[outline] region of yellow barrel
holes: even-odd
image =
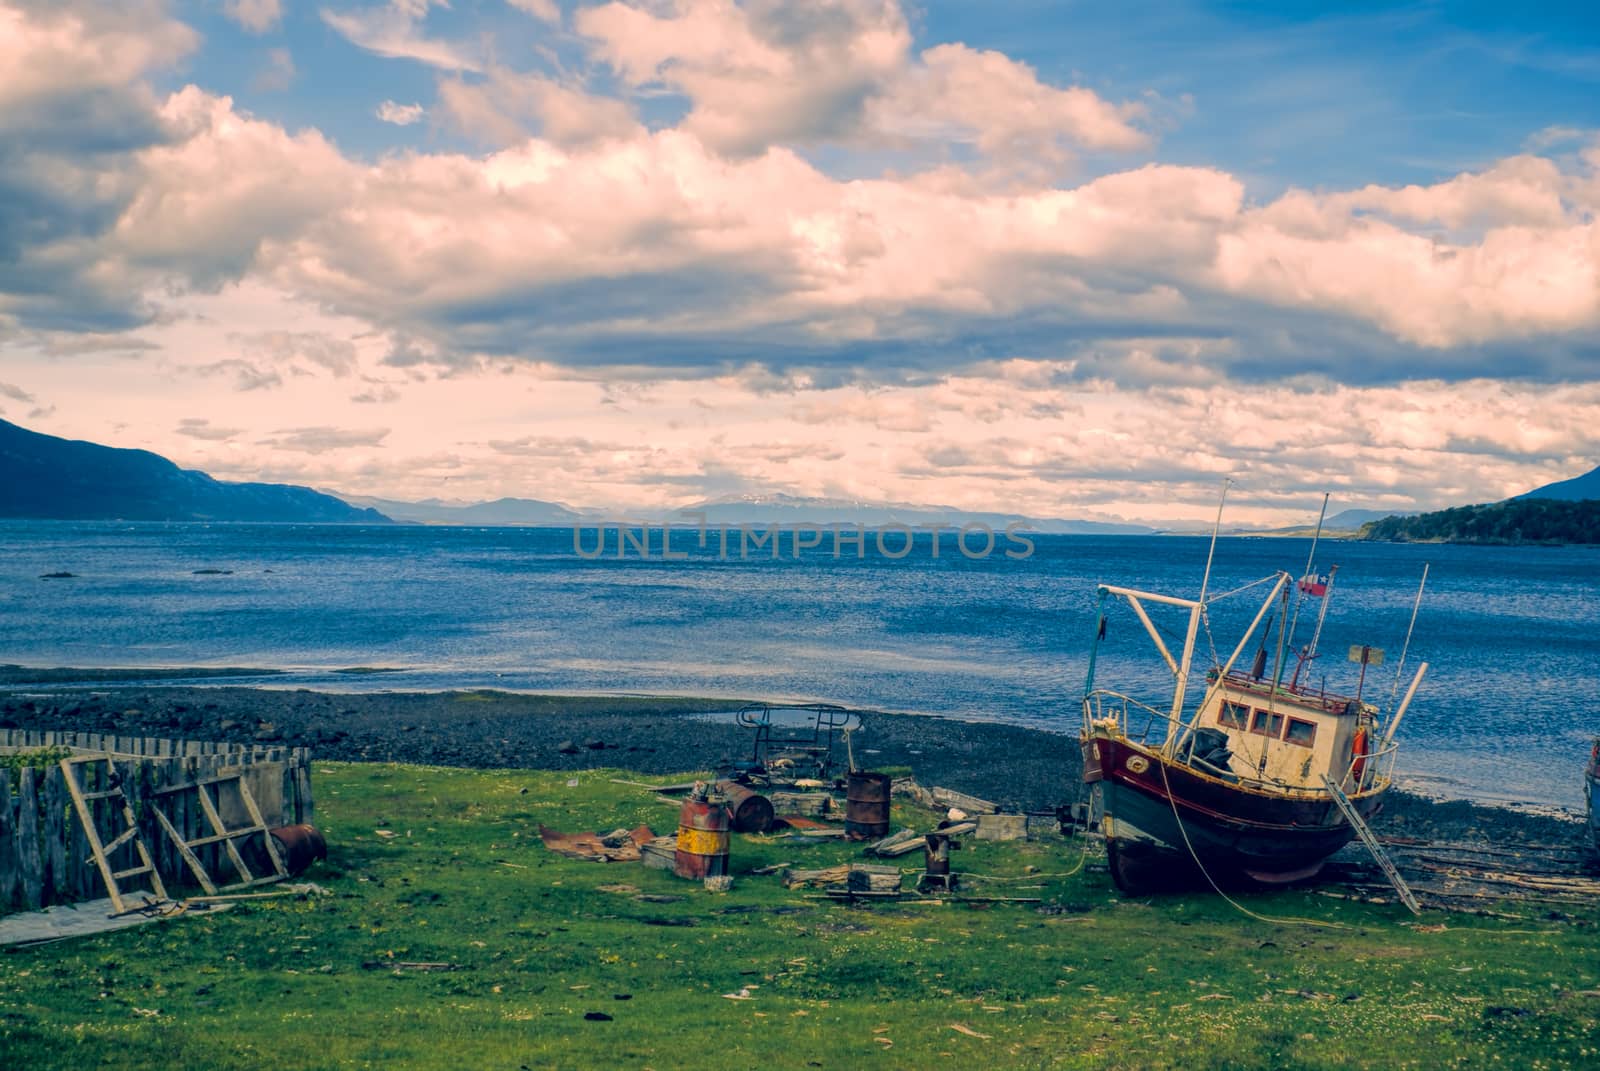
[[[729,811],[719,796],[698,800],[690,796],[680,810],[674,865],[675,873],[681,877],[696,880],[727,875],[729,871],[730,818]]]

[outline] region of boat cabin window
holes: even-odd
[[[1313,722],[1297,718],[1289,717],[1287,727],[1284,738],[1286,742],[1308,748],[1313,747],[1316,733],[1316,726]]]
[[[1217,716],[1217,723],[1225,727],[1243,731],[1247,728],[1249,717],[1249,708],[1239,704],[1224,701],[1220,706]]]
[[[1256,710],[1249,731],[1255,734],[1277,738],[1281,733],[1283,725],[1283,715],[1263,710]]]

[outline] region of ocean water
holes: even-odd
[[[800,699],[1076,731],[1100,581],[1193,598],[1199,587],[1208,541],[1200,537],[1032,536],[1032,555],[1001,537],[991,555],[969,560],[946,532],[936,558],[926,532],[903,558],[880,554],[869,532],[861,559],[847,541],[835,559],[831,538],[795,554],[788,534],[775,561],[764,547],[741,560],[737,530],[723,556],[715,532],[701,549],[693,532],[673,533],[673,561],[662,558],[658,528],[646,556],[607,533],[603,557],[581,556],[570,529],[0,522],[0,662],[44,666],[246,666],[290,670],[270,686],[357,690],[481,687],[561,692],[644,693]],[[1406,663],[1430,662],[1429,674],[1400,731],[1402,780],[1444,795],[1581,809],[1582,764],[1600,721],[1600,549],[1386,545],[1324,541],[1317,555],[1320,570],[1340,566],[1311,674],[1331,690],[1354,691],[1359,668],[1345,660],[1354,643],[1383,647],[1387,660],[1364,680],[1364,696],[1388,707],[1422,566],[1432,566]],[[1209,590],[1224,593],[1282,569],[1302,573],[1310,541],[1278,538],[1220,539]],[[1140,625],[1125,614],[1111,618],[1097,682],[1156,697],[1171,684]],[[1261,586],[1215,605],[1198,654],[1226,657],[1267,591]],[[1320,604],[1308,600],[1295,622],[1298,641],[1309,640]],[[1171,648],[1181,644],[1181,623],[1157,618]],[[342,673],[355,666],[399,670],[377,676]],[[582,551],[593,553],[599,532],[579,532]],[[39,579],[58,570],[78,574],[70,580]]]

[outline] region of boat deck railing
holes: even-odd
[[[1160,749],[1174,735],[1181,737],[1191,729],[1188,723],[1143,701],[1109,689],[1096,689],[1084,697],[1084,732],[1087,737],[1096,724],[1114,725],[1117,732],[1129,741],[1151,749]],[[1354,756],[1339,769],[1337,782],[1349,796],[1356,797],[1384,789],[1391,785],[1399,744],[1391,742],[1384,745],[1375,732],[1370,737],[1379,745],[1363,756]],[[1222,775],[1239,782],[1277,790],[1287,789],[1323,795],[1328,793],[1318,785],[1302,784],[1217,769],[1196,759],[1187,764],[1213,776]]]

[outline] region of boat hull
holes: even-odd
[[[1280,884],[1314,877],[1327,859],[1356,835],[1330,798],[1316,793],[1281,794],[1247,789],[1163,760],[1157,753],[1116,737],[1096,737],[1085,750],[1093,753],[1091,781],[1095,783],[1112,876],[1121,890],[1132,895],[1190,886],[1208,876],[1219,885]],[[1361,794],[1351,801],[1365,820],[1381,810],[1383,791]]]

